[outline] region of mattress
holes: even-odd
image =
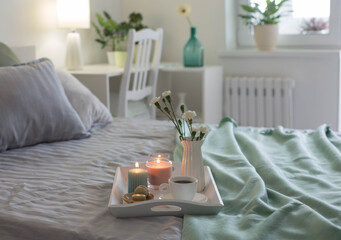
[[[145,162],[149,153],[162,152],[172,153],[174,147],[175,131],[170,123],[165,121],[159,121],[124,119],[115,119],[113,123],[101,129],[93,129],[91,137],[86,139],[40,144],[35,146],[16,149],[0,153],[0,238],[8,240],[15,239],[64,239],[104,239],[181,239],[182,218],[166,216],[162,217],[149,217],[122,219],[116,218],[111,215],[107,208],[116,168],[120,166],[129,166],[136,162]]]

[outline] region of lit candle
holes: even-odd
[[[128,173],[128,193],[133,192],[134,192],[136,187],[140,185],[143,185],[147,187],[147,172],[145,169],[139,168],[139,165],[137,161],[135,164],[135,168],[129,170]]]
[[[172,169],[172,165],[171,161],[165,159],[161,159],[157,157],[155,158],[151,158],[147,161],[146,165],[148,174],[148,180],[151,188],[158,189],[159,185],[163,183],[168,183],[168,181],[171,176]]]
[[[170,159],[170,154],[166,153],[153,153],[149,155],[149,159],[152,158],[158,158],[168,160]]]

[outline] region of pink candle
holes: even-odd
[[[171,176],[172,169],[172,165],[171,161],[163,159],[155,158],[151,158],[146,164],[147,171],[149,184],[153,186],[150,187],[155,187],[157,188],[160,184],[164,183],[168,183],[168,180]]]

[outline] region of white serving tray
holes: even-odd
[[[128,204],[122,199],[123,195],[127,193],[128,171],[131,167],[117,167],[112,190],[108,206],[111,213],[116,217],[128,217],[151,216],[160,216],[164,215],[181,216],[185,214],[198,215],[204,215],[217,214],[224,205],[209,167],[205,166],[204,168],[205,172],[205,187],[203,193],[207,198],[207,202],[197,202],[184,200],[168,199],[160,199],[160,194],[158,190],[150,190],[154,195],[154,200],[151,200]],[[174,172],[173,170],[172,176],[180,176],[181,163],[177,162],[173,162]],[[145,167],[143,164],[141,167]]]

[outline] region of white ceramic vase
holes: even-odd
[[[183,140],[185,141],[181,141],[181,142],[183,146],[183,154],[181,170],[181,175],[184,176],[190,176],[194,177],[198,179],[197,190],[197,192],[202,192],[205,186],[205,179],[203,162],[202,157],[202,153],[201,148],[203,141],[195,141]]]
[[[269,51],[273,50],[276,46],[278,38],[278,24],[266,24],[264,25],[258,25],[254,26],[254,38],[257,48],[261,51]]]

